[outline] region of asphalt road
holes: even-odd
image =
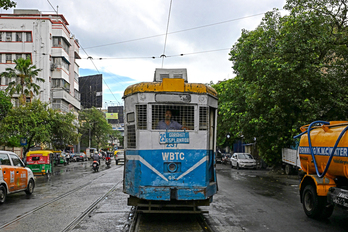
[[[72,163],[67,166],[57,167],[51,179],[47,180],[42,177],[37,177],[37,183],[33,196],[28,196],[24,193],[9,195],[5,203],[0,206],[0,231],[20,232],[25,231],[65,231],[66,227],[80,216],[98,199],[102,200],[71,230],[75,232],[102,231],[120,231],[125,232],[131,222],[132,216],[131,207],[127,206],[127,195],[122,192],[123,165],[116,166],[114,160],[110,169],[102,165],[99,172],[93,173],[90,166],[91,162]],[[276,232],[299,231],[314,231],[318,232],[325,231],[348,231],[348,213],[342,209],[337,208],[329,219],[324,221],[318,221],[308,218],[303,211],[298,192],[298,181],[294,175],[290,177],[274,174],[268,170],[241,170],[231,169],[229,165],[217,164],[217,173],[219,192],[214,196],[213,203],[208,207],[201,207],[202,210],[207,210],[210,214],[204,214],[205,219],[213,230],[217,232],[258,231]],[[175,216],[175,224],[180,224],[190,232],[190,226],[184,226],[187,221],[184,215],[180,223],[181,216]],[[155,223],[165,225],[170,220],[166,221],[155,221]],[[172,225],[168,224],[166,231],[171,231]],[[101,197],[108,193],[106,197]]]
[[[209,209],[210,213],[207,217],[212,227],[217,231],[252,231],[283,232],[292,231],[302,232],[314,231],[318,232],[325,231],[333,231],[337,232],[344,231],[348,231],[348,215],[346,211],[337,207],[333,214],[328,220],[318,221],[308,218],[305,214],[302,207],[298,190],[298,186],[299,182],[296,176],[289,176],[276,174],[267,170],[241,170],[231,169],[230,165],[217,164],[217,175],[219,187],[218,193],[214,196],[214,200]]]

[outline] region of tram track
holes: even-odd
[[[149,219],[145,216],[150,214],[145,214],[137,211],[137,207],[134,207],[129,215],[132,215],[132,222],[125,228],[124,228],[123,232],[140,232],[150,228],[154,231],[168,231],[168,226],[173,231],[183,231],[180,221],[173,224],[169,223],[169,224],[157,221],[151,225],[148,224],[144,225],[144,223]],[[186,218],[184,219],[190,218],[189,222],[191,227],[201,228],[194,231],[211,232],[215,232],[208,224],[204,217],[203,213],[199,214],[175,214],[176,216],[180,215]],[[172,217],[170,216],[174,214],[160,214],[163,221],[167,221],[167,217]],[[192,231],[190,228],[186,231]],[[178,228],[174,228],[177,224]]]
[[[117,183],[107,192],[102,196],[92,203],[88,208],[72,221],[60,232],[66,232],[70,231],[76,227],[80,222],[96,208],[99,203],[107,197],[110,193],[114,191],[119,184],[122,183],[122,180]]]
[[[106,174],[102,172],[99,176],[79,186],[74,188],[47,202],[42,204],[27,212],[19,216],[12,220],[0,225],[0,230],[10,226],[23,220],[29,216],[45,208],[50,206],[63,199],[90,185],[93,182],[101,178]],[[98,203],[106,197],[111,191],[115,189],[117,185],[118,185],[123,181],[120,181],[114,185],[109,191],[96,201],[86,210],[90,209],[92,209],[88,211],[92,211]],[[72,221],[66,228],[72,224],[74,223]]]

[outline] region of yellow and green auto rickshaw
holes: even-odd
[[[35,151],[29,151],[26,155],[26,159],[27,167],[29,167],[35,175],[43,175],[49,178],[51,176],[53,167],[52,168],[54,161],[54,152],[51,150],[37,150]]]

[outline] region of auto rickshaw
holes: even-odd
[[[67,162],[65,153],[64,153],[61,151],[51,151],[53,152],[54,162],[54,166],[58,166],[56,165],[61,164],[67,165]]]
[[[51,176],[52,172],[52,168],[54,161],[54,155],[52,150],[37,150],[35,151],[29,151],[26,155],[26,159],[27,167],[29,167],[32,171],[34,175],[42,175],[47,177],[48,178]]]

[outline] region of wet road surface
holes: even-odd
[[[68,231],[67,226],[79,218],[94,203],[99,199],[95,207],[81,220],[70,230],[76,232],[103,231],[118,231],[127,232],[132,221],[132,208],[127,205],[127,196],[122,191],[123,165],[116,166],[113,160],[112,167],[108,169],[102,164],[99,172],[93,173],[90,166],[91,162],[85,162],[71,163],[70,165],[57,167],[52,178],[48,180],[43,177],[38,177],[36,187],[32,196],[28,196],[24,193],[9,195],[5,203],[0,206],[0,231]],[[266,170],[241,170],[231,169],[229,165],[217,164],[217,174],[219,189],[210,207],[199,207],[210,212],[203,215],[209,226],[216,232],[233,231],[280,231],[284,232],[291,231],[348,231],[348,216],[346,211],[338,208],[328,220],[320,221],[309,219],[303,211],[298,192],[298,181],[295,176],[288,178],[284,175],[275,175]],[[194,220],[194,215],[162,215],[158,214],[148,215],[143,214],[140,221],[138,231],[205,231]]]
[[[214,200],[209,209],[210,214],[206,217],[214,231],[261,231],[276,232],[280,231],[285,232],[302,231],[306,232],[311,231],[337,231],[348,231],[348,216],[347,212],[337,207],[333,214],[328,220],[322,221],[318,221],[308,218],[305,214],[303,210],[298,191],[298,186],[299,182],[296,176],[277,175],[267,170],[241,170],[231,169],[230,165],[217,164],[217,175],[219,187],[218,193],[214,196]]]

